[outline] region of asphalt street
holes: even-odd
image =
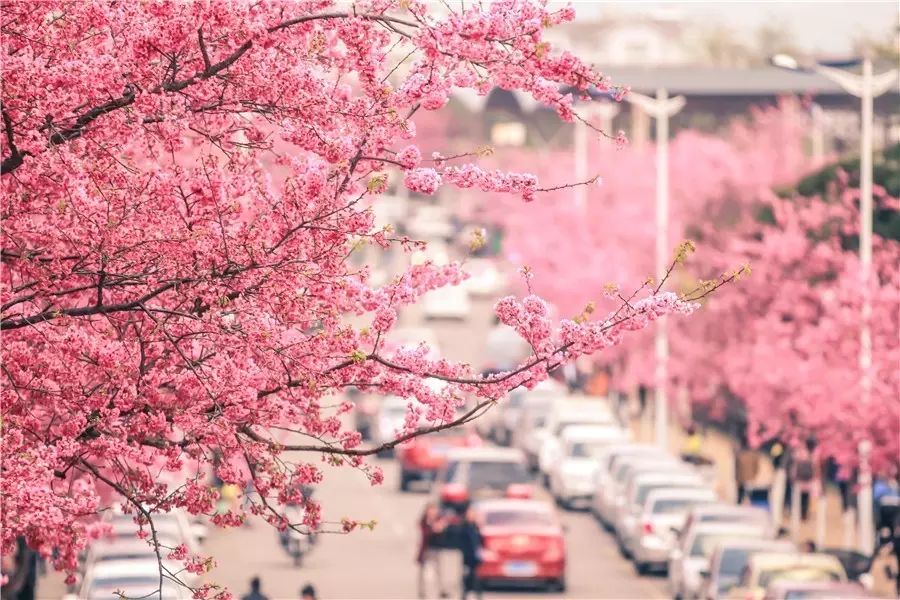
[[[210,576],[210,580],[225,585],[239,596],[246,591],[250,577],[257,575],[262,579],[264,592],[273,600],[299,598],[299,588],[306,583],[313,583],[323,600],[354,599],[393,599],[416,598],[417,566],[414,561],[417,544],[416,522],[426,501],[426,492],[403,493],[398,490],[398,470],[394,460],[379,460],[385,472],[385,484],[373,488],[361,473],[345,468],[326,468],[325,482],[316,490],[316,497],[323,502],[324,519],[337,522],[344,517],[364,521],[376,519],[375,531],[357,531],[347,535],[324,534],[300,567],[296,567],[278,543],[276,532],[258,521],[238,530],[213,532],[206,546],[206,551],[216,557],[219,566]],[[586,512],[564,512],[568,558],[566,595],[518,591],[489,591],[484,598],[569,598],[621,600],[662,598],[666,596],[664,577],[638,577],[630,563],[619,556],[613,539]],[[415,309],[402,315],[401,325],[430,327],[435,331],[442,353],[449,358],[466,361],[476,366],[482,363],[484,342],[492,323],[491,301],[482,300],[473,302],[472,316],[464,323],[440,321],[425,323]],[[454,593],[458,590],[458,564],[451,577]]]

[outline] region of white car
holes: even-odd
[[[404,349],[414,349],[423,343],[428,349],[425,357],[429,360],[436,360],[441,357],[440,350],[437,339],[434,333],[430,328],[422,327],[399,327],[388,332],[385,344],[389,350]]]
[[[67,596],[81,600],[108,600],[118,597],[114,592],[121,591],[127,598],[141,598],[159,590],[160,576],[160,564],[156,558],[151,559],[133,559],[105,561],[98,563],[88,570],[77,595]],[[179,600],[189,597],[184,588],[163,580],[162,600]],[[162,566],[174,573],[180,571],[184,566],[180,563],[163,559]],[[160,597],[155,592],[152,597]]]
[[[618,462],[628,457],[642,455],[656,456],[666,454],[656,445],[631,442],[617,444],[601,449],[597,455],[597,467],[594,472],[594,491],[592,495],[591,511],[596,520],[605,526],[608,518],[603,506],[604,495],[608,490],[612,475],[612,471]]]
[[[561,457],[560,437],[564,429],[570,425],[585,424],[618,426],[618,421],[605,400],[596,398],[592,399],[585,397],[568,397],[564,400],[555,403],[547,421],[543,434],[539,436],[540,442],[537,453],[537,461],[538,469],[545,478],[548,476],[551,465]]]
[[[553,380],[545,380],[532,389],[518,388],[510,392],[509,396],[498,405],[499,411],[494,418],[491,432],[498,443],[505,445],[514,445],[516,433],[523,424],[526,412],[539,409],[549,411],[555,399],[565,396],[566,392],[562,386]]]
[[[381,445],[395,439],[399,431],[403,429],[409,400],[396,396],[387,396],[382,401],[376,412],[372,437],[374,444]],[[380,456],[392,456],[392,450],[380,452]]]
[[[727,596],[732,588],[738,585],[741,576],[750,558],[754,553],[767,552],[796,552],[796,548],[793,543],[787,540],[751,539],[725,541],[718,544],[710,560],[710,566],[705,576],[702,595],[703,600],[721,600]]]
[[[686,463],[674,463],[669,465],[651,465],[644,469],[637,469],[631,473],[621,486],[624,502],[617,504],[613,519],[613,524],[617,535],[622,538],[634,535],[637,520],[643,508],[644,503],[651,492],[657,489],[668,488],[698,488],[705,487],[702,477]]]
[[[679,544],[672,551],[669,558],[668,573],[668,583],[673,597],[679,600],[693,600],[699,597],[702,591],[705,574],[709,572],[710,560],[717,545],[730,540],[767,539],[772,530],[762,526],[734,523],[714,523],[703,523],[691,528],[691,532],[679,540]]]
[[[206,532],[206,525],[193,523],[186,513],[180,510],[174,510],[167,513],[153,513],[153,525],[158,536],[176,540],[184,543],[190,553],[197,553],[202,539]],[[115,511],[107,514],[104,521],[111,526],[110,536],[115,537],[135,537],[141,527],[134,521],[134,515]],[[144,525],[144,530],[150,532],[149,525]]]
[[[667,570],[669,557],[676,541],[672,529],[683,524],[686,514],[696,505],[713,503],[717,501],[716,492],[707,488],[688,489],[684,488],[669,489],[663,488],[650,493],[640,514],[635,536],[624,540],[626,550],[633,560],[638,574],[644,574],[652,568]]]
[[[463,286],[470,295],[478,297],[495,296],[501,294],[507,285],[506,277],[500,272],[493,260],[481,258],[468,259],[463,268],[470,276],[463,282]]]
[[[630,470],[638,466],[645,468],[660,465],[675,465],[681,461],[655,447],[641,446],[640,451],[632,454],[619,454],[613,455],[608,464],[600,462],[595,477],[595,486],[594,501],[592,507],[597,518],[608,530],[613,530],[616,507],[624,503],[624,498],[619,486],[627,476]]]
[[[597,467],[597,453],[605,447],[628,439],[628,433],[617,425],[601,424],[599,425],[572,425],[564,429],[561,436],[561,456],[551,464],[549,476],[549,486],[552,494],[562,506],[567,507],[578,501],[590,502],[594,491],[594,472]]]
[[[524,455],[518,450],[506,448],[488,447],[468,447],[450,449],[446,456],[446,464],[436,477],[433,489],[439,498],[447,485],[457,485],[465,489],[470,501],[479,498],[504,495],[510,486],[530,483],[531,479],[525,466]]]
[[[464,320],[468,318],[471,312],[471,302],[465,289],[461,286],[445,286],[428,292],[424,297],[423,312],[425,319],[445,319]]]
[[[490,329],[485,343],[484,360],[484,365],[489,368],[504,370],[513,369],[532,354],[532,349],[528,342],[513,328],[498,322]],[[560,390],[560,396],[564,396],[567,392],[557,383],[556,388]],[[551,380],[547,380],[539,385],[556,383]]]
[[[417,203],[417,207],[412,218],[408,221],[406,227],[411,237],[424,240],[443,239],[448,239],[454,236],[455,230],[450,213],[445,207],[438,204],[422,204]]]

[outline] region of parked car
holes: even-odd
[[[414,350],[423,344],[427,347],[426,358],[430,360],[435,360],[441,357],[440,349],[434,333],[431,329],[420,327],[399,327],[390,331],[384,343],[384,348],[391,353],[401,349]],[[375,438],[378,425],[379,412],[384,399],[382,395],[367,393],[351,388],[349,394],[356,407],[354,412],[355,426],[356,430],[367,440]]]
[[[734,539],[742,540],[749,539],[768,539],[772,529],[760,525],[710,522],[697,524],[691,527],[688,533],[679,539],[669,558],[668,573],[669,588],[675,600],[693,600],[701,596],[704,580],[704,575],[709,572],[711,556],[719,543]]]
[[[632,470],[627,478],[621,485],[623,502],[616,505],[613,517],[613,527],[618,537],[623,538],[634,535],[643,506],[649,494],[658,489],[695,489],[704,487],[702,477],[685,463],[674,463],[670,465],[648,465],[644,468]]]
[[[403,429],[409,400],[396,396],[387,396],[382,399],[376,413],[372,435],[373,442],[378,446],[395,439],[399,431]],[[382,457],[392,456],[395,452],[390,449],[379,451],[378,455]]]
[[[731,523],[754,524],[764,527],[770,531],[770,537],[775,537],[777,530],[769,511],[763,508],[746,505],[738,505],[722,503],[698,506],[691,510],[684,523],[676,533],[681,537],[690,534],[690,530],[698,524],[713,523]]]
[[[465,262],[465,270],[469,275],[462,285],[470,295],[478,297],[495,297],[503,292],[507,284],[507,278],[497,267],[494,260],[483,258],[471,258]]]
[[[546,587],[560,591],[565,591],[566,546],[562,526],[551,504],[545,501],[514,499],[497,499],[478,502],[474,507],[480,519],[480,528],[483,539],[482,563],[478,566],[477,575],[483,583],[498,583]]]
[[[176,509],[170,512],[153,514],[153,525],[157,535],[179,540],[179,543],[184,543],[190,553],[197,553],[200,548],[200,533],[205,533],[206,529],[205,525],[193,523],[184,511]],[[109,536],[114,537],[136,537],[140,527],[135,521],[135,514],[126,514],[117,510],[107,513],[103,520],[110,525]],[[144,524],[143,529],[149,533],[149,526]]]
[[[534,389],[517,388],[510,393],[508,398],[500,403],[499,411],[492,423],[492,437],[501,445],[514,445],[516,432],[522,426],[525,413],[530,410],[542,409],[548,411],[556,399],[566,395],[565,389],[559,384],[552,380],[547,380],[537,385]]]
[[[160,562],[155,558],[113,560],[100,562],[92,566],[86,573],[77,593],[73,596],[81,600],[107,600],[118,597],[114,592],[118,590],[130,598],[138,598],[159,590],[160,577],[159,572]],[[188,597],[182,586],[172,585],[163,585],[163,600],[180,600]],[[163,566],[173,572],[181,570],[182,564],[163,559]]]
[[[654,568],[667,570],[669,556],[675,540],[671,528],[683,522],[688,511],[695,505],[715,502],[717,498],[712,489],[685,489],[681,488],[669,489],[657,489],[649,494],[639,518],[636,533],[621,540],[627,554],[632,556],[637,573],[643,574]]]
[[[546,427],[538,448],[537,465],[542,476],[546,479],[553,464],[561,458],[561,435],[566,428],[572,425],[602,424],[619,427],[617,419],[605,400],[585,397],[570,397],[562,401],[557,401],[549,415]]]
[[[605,508],[606,519],[612,530],[616,530],[617,515],[621,508],[625,506],[624,486],[627,479],[634,471],[641,470],[645,472],[664,470],[685,469],[685,464],[676,457],[666,454],[657,454],[655,455],[645,455],[626,458],[617,462],[612,473],[612,476],[603,492],[609,502]]]
[[[764,600],[862,600],[876,597],[869,592],[860,584],[853,582],[846,583],[826,582],[809,583],[787,582],[778,582],[770,586],[765,593]]]
[[[416,437],[397,447],[397,457],[400,464],[399,488],[403,491],[408,491],[411,483],[415,481],[433,481],[440,469],[445,465],[448,452],[453,448],[466,447],[477,447],[482,445],[482,439],[473,431],[460,427],[440,431]]]
[[[847,583],[846,572],[838,559],[830,555],[818,553],[758,553],[751,556],[742,574],[739,584],[730,590],[728,597],[738,600],[762,600],[769,586],[778,583]]]
[[[447,453],[446,464],[438,473],[435,489],[439,495],[443,486],[454,485],[463,488],[468,498],[472,500],[487,497],[503,496],[511,486],[531,483],[531,478],[526,468],[524,456],[520,451],[514,449],[490,447],[452,449]]]
[[[561,435],[561,456],[551,463],[549,475],[550,490],[561,506],[568,507],[577,502],[590,503],[594,489],[593,485],[594,473],[597,467],[597,455],[600,450],[610,445],[627,439],[627,433],[617,425],[603,424],[599,425],[572,425],[564,429]]]
[[[448,285],[431,291],[424,295],[423,312],[425,318],[430,320],[441,319],[464,320],[468,318],[471,312],[471,303],[467,292],[461,285]]]
[[[610,529],[611,515],[613,503],[613,490],[612,485],[613,473],[620,461],[630,457],[647,456],[668,456],[658,446],[652,445],[632,443],[618,444],[602,450],[599,454],[594,475],[594,491],[591,506],[591,510],[594,516],[605,528]]]
[[[705,600],[721,600],[727,596],[732,588],[739,584],[741,575],[750,558],[755,553],[770,552],[796,552],[797,548],[793,543],[787,540],[753,539],[723,541],[718,544],[712,555],[709,568],[704,575],[704,582],[702,596]]]

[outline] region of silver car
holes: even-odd
[[[677,600],[695,599],[701,596],[705,574],[709,571],[711,557],[718,544],[731,540],[763,540],[768,538],[772,530],[764,525],[754,524],[712,522],[710,523],[699,523],[691,527],[689,533],[681,537],[677,546],[673,549],[669,559],[668,574],[669,586],[673,597]]]
[[[722,503],[694,507],[688,515],[683,525],[677,532],[679,539],[690,534],[692,528],[700,524],[711,523],[738,523],[763,527],[770,531],[770,537],[774,538],[777,531],[769,511],[763,508],[746,505],[738,505]]]
[[[625,548],[631,555],[638,573],[643,574],[654,568],[666,570],[668,566],[669,555],[674,546],[675,538],[671,528],[682,525],[688,512],[696,505],[712,503],[718,501],[715,492],[710,489],[686,489],[682,488],[672,489],[663,488],[650,492],[639,518],[637,534],[634,538],[625,541],[629,545]]]
[[[785,540],[752,539],[726,541],[718,544],[710,559],[707,571],[703,573],[704,579],[701,596],[704,600],[721,600],[727,596],[732,587],[738,585],[742,573],[749,561],[750,556],[757,552],[791,552],[797,549],[792,542]]]
[[[614,515],[613,524],[616,534],[622,544],[623,548],[627,547],[623,540],[635,537],[638,522],[644,503],[651,492],[658,489],[668,488],[673,489],[678,488],[697,489],[706,487],[701,476],[686,465],[669,465],[664,471],[655,465],[646,469],[635,470],[625,483],[623,495],[625,502],[617,507]]]
[[[624,459],[617,464],[613,471],[611,479],[603,493],[607,497],[604,509],[604,518],[609,525],[611,529],[615,530],[617,513],[625,506],[624,486],[629,477],[636,471],[650,472],[671,469],[682,469],[685,463],[670,455],[656,455],[654,456],[639,456]]]
[[[607,529],[611,529],[610,521],[614,496],[613,476],[620,463],[630,458],[643,456],[650,457],[669,456],[657,446],[633,443],[624,443],[604,449],[598,455],[597,469],[594,474],[594,491],[591,508],[594,517]]]
[[[533,407],[542,407],[548,412],[554,399],[564,396],[566,392],[560,385],[552,381],[544,381],[532,390],[518,389],[511,391],[508,399],[500,404],[501,411],[493,424],[493,436],[497,442],[503,445],[513,445],[516,441],[516,433],[522,426],[525,413]]]

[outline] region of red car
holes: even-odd
[[[483,542],[482,562],[477,569],[477,575],[483,584],[495,583],[547,587],[561,592],[565,591],[566,546],[562,527],[554,507],[550,502],[537,500],[504,498],[477,502],[474,506],[478,515]]]
[[[437,473],[446,463],[446,455],[453,448],[482,446],[482,440],[474,433],[465,429],[451,428],[411,439],[397,448],[397,456],[401,466],[400,479],[400,487],[401,491],[407,491],[414,480],[433,481]]]

